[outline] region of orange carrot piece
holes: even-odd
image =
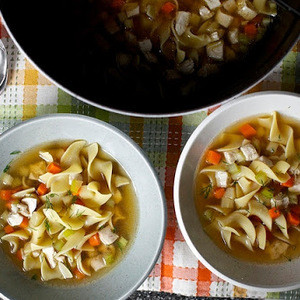
[[[6,190],[2,189],[4,190],[0,190],[0,197],[2,200],[9,201],[11,200],[13,193],[14,195],[14,190]]]
[[[273,220],[274,219],[275,219],[281,215],[281,214],[280,210],[276,207],[272,207],[274,208],[269,209],[269,214]]]
[[[47,171],[53,174],[56,174],[61,172],[62,170],[62,169],[58,163],[53,162],[51,163],[47,166]]]
[[[23,229],[24,229],[28,227],[29,226],[29,222],[28,218],[24,217],[23,216],[23,220],[22,223],[18,226]]]
[[[300,223],[300,216],[297,215],[290,212],[288,212],[287,215],[287,219],[289,223],[290,224],[294,226],[298,226]]]
[[[13,227],[9,225],[8,225],[4,227],[4,230],[6,234],[9,234],[14,232],[15,231]]]
[[[292,175],[289,180],[284,183],[281,184],[282,186],[287,187],[292,187],[294,184],[294,178]]]
[[[247,123],[245,124],[239,128],[239,131],[243,134],[245,138],[251,138],[256,135],[257,131],[256,133],[255,127],[254,129],[250,124]]]
[[[174,3],[170,2],[166,2],[162,5],[161,10],[162,12],[166,14],[170,14],[172,12],[176,9],[176,5]]]
[[[256,36],[258,32],[256,25],[251,23],[249,23],[245,25],[244,28],[244,32],[247,36],[252,37]]]
[[[8,201],[5,203],[5,207],[9,209],[10,210],[11,210],[13,201]]]
[[[216,188],[213,193],[213,194],[216,199],[220,199],[224,196],[226,189],[224,188],[218,187],[220,188]]]
[[[81,280],[85,278],[85,275],[82,273],[76,268],[77,269],[74,269],[73,273],[76,279]]]
[[[22,249],[19,249],[16,253],[16,258],[17,256],[18,260],[22,261],[23,259]]]
[[[221,154],[213,150],[209,150],[207,153],[206,157],[206,161],[211,164],[216,165],[220,162],[221,158]]]
[[[37,194],[40,196],[42,196],[48,193],[48,189],[46,185],[43,183],[42,183],[38,186],[37,190]]]
[[[93,246],[99,246],[101,243],[100,238],[98,233],[96,233],[96,234],[89,238],[89,240],[88,240],[90,245]]]

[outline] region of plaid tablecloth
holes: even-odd
[[[172,193],[175,170],[181,151],[189,137],[196,127],[210,112],[206,110],[184,116],[167,118],[146,118],[132,117],[113,113],[90,106],[74,98],[53,84],[35,69],[22,52],[16,47],[1,24],[0,29],[0,36],[7,49],[9,73],[8,85],[5,91],[0,97],[0,132],[4,131],[18,123],[33,117],[54,113],[67,113],[82,114],[97,118],[116,126],[131,137],[146,153],[152,162],[163,185],[167,201],[168,217],[168,224],[166,237],[161,255],[150,275],[140,288],[140,290],[160,291],[181,294],[187,296],[236,297],[266,298],[273,299],[300,299],[300,290],[278,293],[264,293],[242,289],[220,279],[201,264],[190,251],[182,236],[177,224],[173,204],[173,197]],[[273,71],[268,77],[253,88],[248,93],[265,90],[280,90],[300,93],[300,42]]]

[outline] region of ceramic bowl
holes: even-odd
[[[189,247],[196,257],[210,270],[221,278],[231,283],[244,288],[260,291],[282,291],[294,289],[300,287],[300,258],[282,263],[274,264],[259,264],[251,263],[239,260],[221,250],[209,237],[204,231],[202,227],[197,213],[195,207],[193,191],[194,191],[194,179],[197,166],[201,157],[215,137],[227,127],[241,120],[249,117],[277,111],[282,115],[294,118],[300,122],[300,95],[277,92],[263,92],[242,97],[236,100],[229,102],[218,109],[206,118],[197,128],[190,137],[185,146],[180,157],[176,172],[174,186],[174,202],[176,214],[181,231]]]
[[[159,180],[155,171],[142,150],[125,134],[111,125],[92,118],[78,115],[58,114],[36,118],[22,123],[8,130],[0,136],[0,170],[3,170],[12,158],[10,152],[17,150],[25,151],[41,143],[59,140],[70,140],[83,139],[90,143],[95,141],[122,166],[132,180],[137,198],[138,213],[136,234],[129,250],[115,267],[102,277],[88,284],[68,287],[62,287],[45,285],[29,279],[16,268],[0,247],[0,293],[11,299],[44,299],[81,299],[125,299],[141,285],[153,268],[159,256],[165,236],[166,220],[166,210],[164,194]]]

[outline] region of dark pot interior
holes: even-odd
[[[148,116],[174,115],[187,112],[191,112],[223,101],[241,93],[253,85],[274,68],[288,52],[298,39],[300,31],[300,20],[291,13],[280,9],[273,25],[262,40],[252,49],[245,59],[236,63],[230,63],[219,72],[205,78],[189,76],[183,79],[169,83],[163,80],[159,69],[149,68],[146,64],[144,70],[134,71],[125,71],[118,68],[114,54],[120,50],[120,44],[108,38],[107,50],[100,47],[97,41],[102,38],[101,28],[94,29],[87,25],[89,16],[88,1],[80,0],[54,0],[46,3],[39,0],[18,1],[14,0],[0,0],[0,8],[5,21],[14,37],[20,46],[33,62],[52,79],[80,99],[109,110]]]

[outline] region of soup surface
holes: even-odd
[[[118,163],[103,151],[97,143],[88,144],[85,140],[78,140],[73,142],[61,141],[39,146],[25,153],[12,152],[16,157],[5,169],[1,177],[0,188],[0,225],[1,243],[3,248],[17,265],[33,280],[50,281],[54,283],[71,283],[76,280],[82,280],[86,282],[110,270],[121,258],[126,252],[134,236],[137,215],[134,190],[133,186],[128,176]]]
[[[200,219],[205,231],[218,246],[228,253],[238,258],[259,263],[270,263],[290,260],[300,256],[300,206],[298,202],[300,191],[300,139],[299,122],[281,117],[278,113],[274,112],[269,115],[265,115],[242,121],[225,130],[212,142],[198,166],[195,183],[195,200]]]
[[[119,53],[117,60],[121,68],[139,67],[141,57],[153,65],[166,66],[165,75],[166,79],[170,80],[179,78],[182,74],[197,74],[201,76],[205,76],[218,70],[219,66],[226,62],[241,58],[255,42],[262,38],[267,28],[276,14],[276,4],[269,0],[199,0],[195,1],[185,0],[92,0],[91,4],[94,12],[91,17],[91,27],[103,24],[106,31],[117,40],[121,40],[125,42],[128,52]],[[103,42],[103,48],[106,44],[99,39],[99,43]]]

